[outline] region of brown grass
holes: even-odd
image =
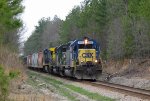
[[[15,52],[10,51],[9,48],[2,46],[0,46],[0,65],[4,68],[5,72],[6,75],[7,73],[7,75],[12,71],[14,71],[19,72],[19,76],[16,78],[12,80],[11,79],[10,86],[10,91],[16,90],[17,87],[18,89],[18,86],[22,84],[27,77],[25,73],[25,69],[23,65],[21,60],[19,59],[19,55]]]
[[[22,70],[23,68],[23,66],[19,58],[19,55],[16,53],[9,50],[8,48],[0,46],[0,63],[5,69],[6,73],[8,73],[12,70]]]
[[[115,75],[113,74],[117,74],[116,76],[120,76],[135,77],[141,77],[146,78],[150,76],[150,59],[123,59],[125,60],[115,61],[116,60],[107,61],[107,63],[105,63],[104,71],[115,76]]]
[[[12,100],[17,101],[54,101],[54,100],[51,96],[39,94],[29,94],[31,95],[27,94],[29,95],[25,94],[10,94],[10,96],[9,96]]]

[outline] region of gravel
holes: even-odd
[[[146,79],[136,78],[136,77],[129,79],[128,79],[124,77],[116,77],[112,78],[109,82],[122,85],[128,86],[136,88],[147,89],[145,90],[150,90],[150,80]]]
[[[146,99],[143,99],[136,97],[124,94],[123,94],[113,91],[108,90],[108,89],[96,87],[86,84],[84,84],[80,82],[75,82],[67,80],[66,80],[59,78],[56,77],[57,80],[60,80],[68,84],[73,84],[71,85],[77,86],[92,92],[100,94],[100,95],[109,97],[115,99],[117,101],[150,101]]]
[[[37,87],[36,87],[32,85],[27,84],[27,83],[20,85],[20,87],[14,91],[10,93],[9,98],[15,101],[68,101],[68,99],[63,96],[62,96],[56,92],[55,88],[53,86],[46,84],[40,82],[42,81],[39,81],[37,85],[39,86]]]
[[[81,82],[76,82],[64,79],[57,77],[51,75],[52,79],[53,78],[67,84],[71,84],[75,86],[80,87],[91,92],[100,94],[100,95],[109,97],[115,99],[117,101],[148,101],[150,100],[143,99],[136,97],[125,94],[120,93],[116,91],[112,91],[108,89],[97,87],[91,86],[93,85],[84,84]],[[129,81],[125,78],[117,77],[110,79],[110,82],[115,83],[124,84],[128,85],[132,87],[138,87],[142,85],[143,89],[145,86],[147,90],[147,84],[149,84],[150,82],[148,80],[141,81],[143,82],[142,84],[140,79],[136,78],[132,79],[132,83],[128,82]],[[55,92],[55,89],[49,84],[45,84],[47,85],[43,84],[46,86],[43,86],[43,87],[39,89],[40,94],[44,94],[45,96],[50,95],[51,98],[55,100],[50,100],[53,101],[67,101],[67,99],[65,97],[61,96]],[[91,101],[91,99],[89,100],[84,96],[78,93],[72,93],[73,91],[70,90],[70,92],[75,96],[79,98],[78,100],[83,101]],[[39,83],[42,84],[42,82]],[[50,76],[50,75],[46,75],[49,76]],[[42,100],[45,101],[47,100]],[[44,73],[43,75],[45,75]]]
[[[101,95],[109,97],[117,100],[118,101],[148,101],[150,100],[146,100],[131,96],[127,95],[112,91],[104,89],[105,88],[101,88],[93,87],[93,86],[80,83],[75,83],[72,85],[75,85],[83,88],[92,92],[95,92]]]

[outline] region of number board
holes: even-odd
[[[78,41],[78,44],[84,44],[84,41]],[[88,44],[93,44],[93,41],[88,41]]]

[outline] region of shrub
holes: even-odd
[[[9,81],[9,75],[6,75],[4,71],[4,67],[3,69],[1,65],[0,68],[0,101],[5,101],[7,96],[8,96],[9,84],[10,79]]]
[[[9,90],[10,92],[16,90],[17,90],[18,87],[21,83],[22,85],[22,82],[25,78],[26,76],[24,70],[24,65],[23,67],[22,62],[19,58],[19,55],[15,52],[9,50],[9,48],[2,46],[0,46],[0,101],[4,101],[8,100]]]

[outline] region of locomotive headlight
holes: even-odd
[[[99,60],[95,60],[95,63],[99,62],[97,61]]]
[[[86,38],[84,41],[85,46],[88,42],[88,40]]]

